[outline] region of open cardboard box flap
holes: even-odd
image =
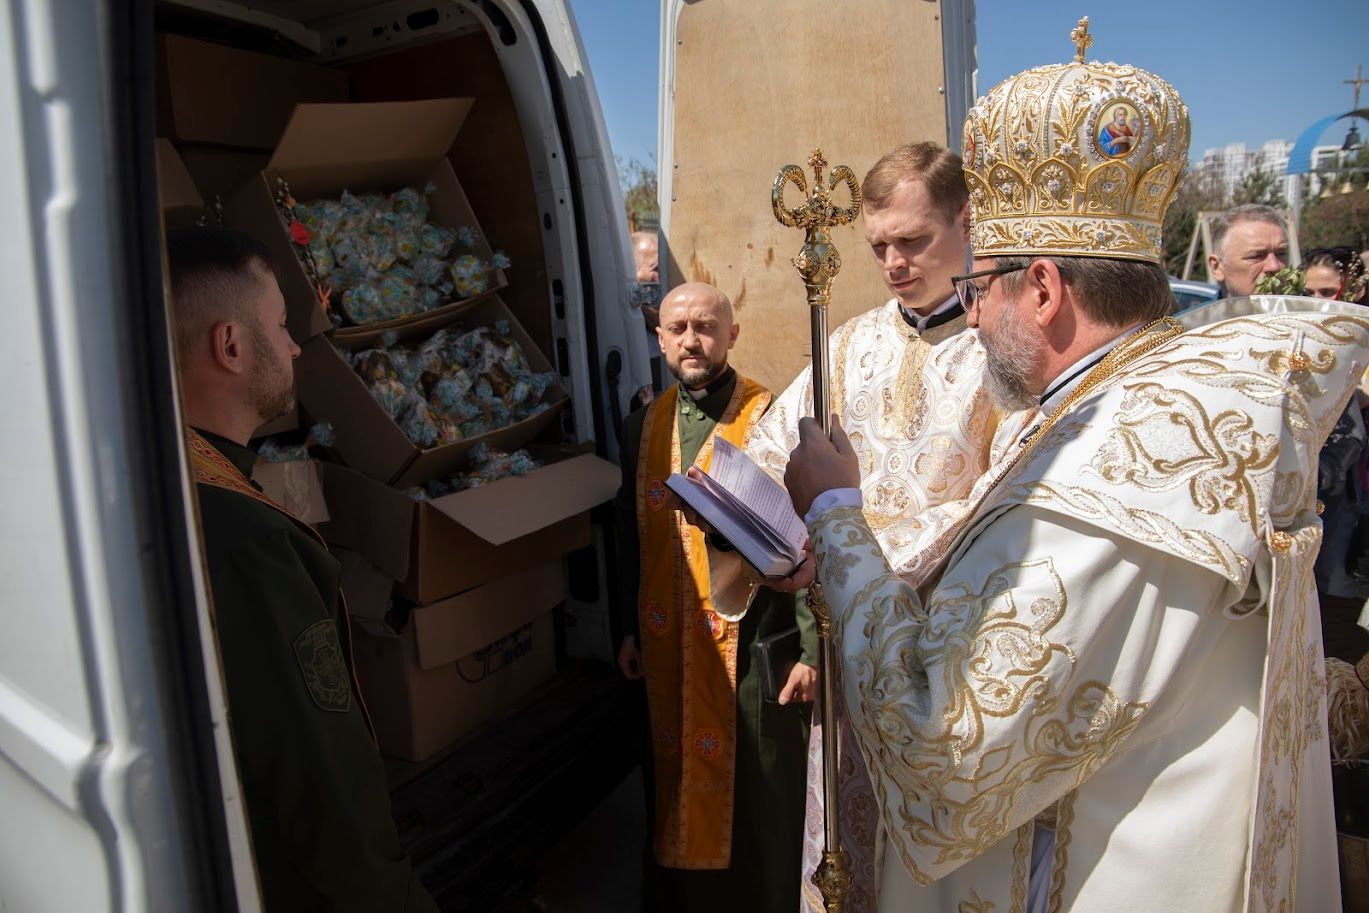
[[[536,469],[523,476],[501,479],[498,483],[481,486],[430,500],[431,506],[493,545],[501,545],[588,510],[614,497],[622,479],[618,467],[594,455],[586,454]]]
[[[329,514],[317,464],[313,459],[275,463],[259,459],[253,469],[252,478],[263,490],[266,495],[300,519],[312,525],[329,521]]]
[[[395,583],[394,578],[385,573],[360,554],[346,548],[332,548],[333,553],[340,563],[340,587],[345,598],[349,615],[354,619],[360,618],[378,622],[383,623],[390,605],[390,599]]]
[[[314,104],[297,106],[266,169],[280,172],[294,183],[301,182],[295,193],[309,195],[310,186],[320,182],[327,187],[345,183],[365,182],[368,186],[401,183],[405,177],[393,178],[391,173],[405,176],[446,156],[475,100],[462,97],[421,101],[343,104]]]
[[[203,210],[204,202],[181,157],[170,141],[164,138],[157,138],[155,145],[156,167],[161,210],[166,211],[189,210]]]
[[[410,558],[410,537],[413,521],[414,502],[387,487],[345,467],[326,462],[319,464],[324,489],[330,503],[330,520],[325,538],[335,545],[339,544],[361,551],[382,571],[395,579],[403,579],[408,573]],[[333,488],[344,486],[348,489],[346,497],[333,494]]]
[[[413,610],[411,620],[415,627],[419,664],[422,669],[433,669],[449,664],[504,637],[554,608],[564,598],[565,584],[561,562],[557,560],[539,566],[525,573],[503,577],[465,593]]]

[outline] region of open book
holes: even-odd
[[[806,527],[794,511],[788,493],[740,450],[721,438],[716,439],[709,473],[694,469],[690,475],[672,474],[666,484],[720,535],[727,539],[764,577],[788,577],[804,559],[804,546],[808,537]]]

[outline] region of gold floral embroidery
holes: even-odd
[[[971,890],[969,899],[959,902],[957,906],[957,913],[993,913],[997,908],[994,903],[981,899],[977,891]]]
[[[1042,481],[1029,485],[1018,486],[1007,491],[1008,499],[1044,507],[1084,519],[1101,521],[1135,541],[1162,547],[1191,561],[1212,567],[1234,583],[1245,582],[1251,562],[1216,534],[1180,526],[1162,513],[1127,506],[1116,498],[1097,490]]]
[[[1251,476],[1272,466],[1278,454],[1277,437],[1257,431],[1252,417],[1244,411],[1229,408],[1212,417],[1194,395],[1152,383],[1128,385],[1106,440],[1088,468],[1113,485],[1130,483],[1146,491],[1162,492],[1186,485],[1194,506],[1206,515],[1229,509],[1254,528],[1257,499]]]
[[[966,462],[966,457],[955,449],[950,438],[943,436],[938,436],[932,440],[925,451],[917,456],[914,465],[915,472],[920,476],[929,492],[940,494],[949,488],[951,480],[963,472]]]

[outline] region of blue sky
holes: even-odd
[[[1200,158],[1204,149],[1239,141],[1256,147],[1266,139],[1293,139],[1316,118],[1350,109],[1350,87],[1341,84],[1361,63],[1369,76],[1369,3],[1364,0],[1144,0],[1125,3],[1048,0],[980,0],[976,3],[980,93],[1009,75],[1035,65],[1063,61],[1071,54],[1068,33],[1079,16],[1089,14],[1094,41],[1089,57],[1135,64],[1158,73],[1176,87],[1189,105],[1193,124],[1192,159]],[[659,66],[659,0],[570,0],[589,56],[616,155],[650,162],[656,151]],[[1326,134],[1322,142],[1341,142],[1343,125]],[[1369,108],[1369,87],[1363,87],[1360,106]]]

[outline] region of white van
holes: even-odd
[[[599,103],[572,15],[564,0],[481,0],[454,2],[344,0],[176,0],[155,3],[21,0],[0,13],[0,117],[3,256],[9,325],[0,342],[9,377],[0,465],[0,822],[0,911],[164,911],[260,909],[226,723],[221,675],[210,627],[167,328],[154,142],[163,95],[157,83],[160,32],[341,68],[360,63],[404,76],[371,81],[368,99],[464,96],[501,111],[470,144],[463,182],[491,240],[515,259],[507,294],[511,307],[536,319],[569,402],[561,414],[564,437],[616,459],[616,428],[631,394],[650,380],[642,318],[628,303],[633,270],[621,200]],[[545,839],[519,810],[573,789],[594,803],[596,784],[623,773],[604,761],[602,740],[614,732],[611,665],[566,670],[558,697],[532,708],[517,727],[409,780],[393,796],[401,831],[432,891],[449,908],[462,908],[482,866],[487,882]],[[571,567],[564,654],[611,658],[603,549]],[[556,815],[570,821],[585,808],[562,801]]]
[[[513,259],[504,298],[540,345],[568,395],[559,426],[563,439],[616,460],[617,431],[633,393],[650,382],[647,335],[629,294],[634,276],[620,194],[592,77],[567,0],[14,0],[0,16],[0,191],[10,203],[0,215],[7,329],[0,337],[0,363],[8,367],[0,481],[0,911],[165,911],[261,909],[226,720],[221,670],[212,633],[168,334],[154,137],[165,134],[169,103],[164,34],[347,72],[354,102],[473,97],[476,104],[451,156],[489,241]],[[924,138],[955,144],[974,81],[973,0],[895,5],[845,4],[833,20],[827,0],[793,0],[777,27],[771,2],[661,0],[662,276],[713,281],[731,295],[750,334],[737,356],[742,369],[779,389],[802,367],[808,342],[802,289],[788,262],[802,240],[770,217],[769,185],[778,166],[805,160],[814,143],[861,175],[890,146]],[[565,561],[569,598],[557,612],[559,673],[540,697],[502,724],[423,764],[390,764],[393,805],[403,844],[443,909],[486,909],[533,868],[540,852],[600,801],[634,763],[632,708],[611,664],[616,642],[606,606],[617,575],[603,524],[595,524],[593,544]],[[877,304],[884,292],[855,226],[833,232],[849,264],[837,283],[831,325]],[[207,201],[252,171],[252,159],[209,132],[179,149]],[[226,110],[250,125],[281,104],[261,92],[268,69],[216,82],[210,55],[191,55]],[[818,53],[836,35],[845,54]]]

